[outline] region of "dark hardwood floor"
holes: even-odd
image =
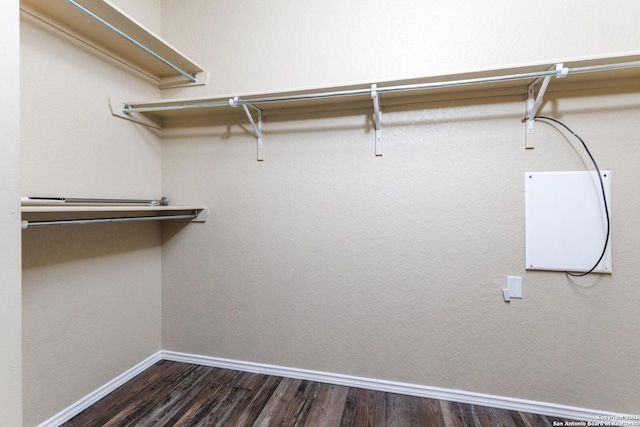
[[[449,427],[488,426],[523,427],[552,426],[554,418],[538,415],[430,399],[273,376],[167,361],[160,361],[63,425],[67,427],[78,426],[311,426],[441,426]]]

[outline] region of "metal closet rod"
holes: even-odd
[[[158,200],[122,199],[111,199],[89,198],[78,198],[56,197],[39,197],[30,196],[26,197],[22,197],[20,202],[30,204],[109,204],[138,205],[163,206],[169,206],[169,199],[166,197],[162,197]]]
[[[122,108],[123,113],[136,113],[155,112],[212,107],[232,106],[305,100],[370,95],[372,90],[371,88],[358,89],[278,96],[258,98],[233,98],[228,101],[215,101],[152,107],[131,107],[126,104]],[[375,89],[379,94],[397,92],[423,90],[492,83],[521,80],[535,79],[548,76],[557,76],[559,72],[554,69],[544,71],[456,80],[381,87]],[[567,74],[575,74],[606,71],[636,68],[640,68],[640,60],[631,62],[618,63],[571,68],[567,68]]]
[[[28,221],[24,220],[20,223],[23,230],[29,227],[35,227],[55,225],[80,225],[102,223],[110,223],[142,221],[178,220],[194,219],[198,216],[195,210],[192,214],[180,215],[147,216],[139,217],[100,218],[90,219],[64,220],[42,221]]]
[[[183,70],[155,52],[125,33],[86,8],[73,0],[65,0],[70,4],[87,15],[127,40],[154,57],[188,79],[195,84],[197,80],[195,76]]]

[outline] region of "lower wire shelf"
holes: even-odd
[[[32,227],[37,227],[55,225],[87,224],[144,221],[189,220],[195,222],[205,222],[208,216],[208,208],[200,206],[21,206],[22,218],[21,225],[23,230]]]

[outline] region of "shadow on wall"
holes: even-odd
[[[202,227],[206,224],[194,224],[190,222],[184,221],[165,221],[162,225],[162,244],[164,244],[170,240],[182,230],[188,226],[193,226]]]
[[[159,246],[161,234],[159,228],[161,224],[148,222],[146,223],[128,223],[54,226],[31,228],[24,230],[22,236],[22,265],[24,269],[60,264],[81,260],[148,249]]]

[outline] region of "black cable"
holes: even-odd
[[[591,273],[596,268],[603,258],[607,249],[611,228],[609,212],[603,180],[598,166],[595,160],[583,139],[566,125],[558,120],[547,116],[535,116],[534,120],[548,120],[557,123],[563,127],[580,141],[590,158],[596,170],[599,179],[602,192],[603,200],[607,221],[607,231],[604,246],[601,254],[599,258],[592,268],[587,272],[578,274],[567,271],[564,272],[571,276],[578,277],[585,276]]]

